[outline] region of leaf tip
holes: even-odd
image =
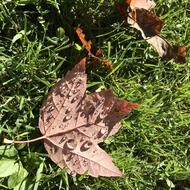
[[[131,108],[137,108],[141,106],[140,104],[136,103],[130,103]]]
[[[85,65],[86,63],[86,57],[85,57],[78,63],[81,65]]]
[[[73,70],[74,72],[78,71],[76,72],[85,72],[86,66],[86,57],[85,57],[77,64],[76,64],[74,69]]]
[[[127,100],[121,100],[117,101],[117,108],[118,112],[121,112],[119,113],[125,116],[127,116],[134,108],[138,108],[140,105],[140,104],[128,102]]]

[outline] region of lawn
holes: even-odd
[[[155,51],[142,37],[139,31],[127,26],[115,6],[113,0],[17,0],[13,1],[7,0],[2,0],[0,6],[0,120],[0,134],[1,138],[0,153],[0,189],[29,190],[73,190],[78,189],[83,190],[167,190],[171,189],[180,190],[190,190],[190,55],[189,51],[190,29],[190,0],[184,0],[155,0],[156,6],[152,11],[164,21],[164,26],[161,34],[172,44],[184,44],[187,48],[187,60],[185,64],[176,63],[172,60],[162,60]],[[77,25],[82,28],[87,38],[92,40],[93,48],[103,50],[102,58],[109,59],[114,68],[110,70],[101,64],[93,65],[90,61],[86,64],[88,77],[87,88],[87,94],[107,88],[111,88],[115,96],[142,105],[122,120],[122,130],[99,145],[112,157],[113,161],[124,174],[121,178],[103,177],[94,178],[86,175],[72,177],[51,161],[41,141],[29,144],[6,145],[2,144],[3,138],[19,140],[25,140],[35,138],[41,135],[38,127],[39,111],[43,101],[47,97],[49,90],[59,78],[64,77],[67,72],[87,54],[75,32]]]

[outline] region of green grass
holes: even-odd
[[[185,44],[187,48],[187,64],[176,64],[172,61],[165,61],[161,60],[151,46],[144,41],[139,32],[134,29],[125,26],[121,17],[115,8],[112,0],[90,0],[86,1],[78,0],[34,0],[19,0],[13,1],[3,0],[0,6],[0,100],[0,131],[1,139],[5,138],[21,140],[31,139],[40,136],[38,125],[39,110],[51,86],[80,60],[86,53],[84,49],[80,50],[81,43],[74,32],[74,27],[79,25],[83,28],[87,38],[92,39],[94,48],[104,50],[103,56],[111,61],[114,69],[110,71],[102,66],[91,68],[91,63],[88,63],[88,93],[104,88],[112,88],[115,95],[133,102],[140,103],[141,107],[137,109],[122,121],[123,127],[116,135],[106,140],[101,146],[112,156],[115,163],[123,172],[124,176],[120,178],[107,178],[103,177],[95,178],[84,176],[71,177],[50,160],[42,142],[38,142],[27,145],[0,145],[0,189],[28,190],[32,189],[57,190],[72,190],[76,189],[95,190],[109,189],[114,190],[167,190],[171,189],[182,190],[190,190],[190,66],[189,46],[190,32],[190,4],[189,0],[156,1],[157,6],[153,11],[163,19],[165,24],[162,33],[171,44]],[[6,165],[7,173],[2,169]],[[21,188],[16,184],[22,184]]]

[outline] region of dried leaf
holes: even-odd
[[[116,5],[119,11],[126,22],[141,32],[143,38],[155,48],[161,58],[168,59],[174,59],[175,62],[184,63],[186,62],[186,47],[184,46],[171,45],[162,37],[160,35],[161,30],[163,26],[163,23],[158,16],[148,11],[150,9],[155,7],[155,3],[153,1],[147,0],[127,0],[122,4],[120,4],[116,2]],[[129,7],[133,10],[128,12],[129,8]]]
[[[83,45],[86,49],[88,52],[90,57],[93,58],[94,58],[95,61],[103,63],[108,69],[112,69],[112,65],[110,61],[106,59],[103,59],[99,57],[98,56],[102,54],[102,51],[101,50],[97,50],[95,53],[95,56],[91,51],[91,40],[87,41],[85,38],[85,35],[80,27],[77,27],[76,30],[76,32]]]
[[[83,45],[88,52],[91,52],[91,44],[92,44],[91,40],[87,41],[85,37],[85,35],[80,27],[77,27],[76,30],[76,32]]]
[[[168,59],[174,59],[175,62],[185,63],[186,59],[185,60],[186,52],[186,47],[184,46],[179,46],[175,45],[173,46],[168,43],[164,38],[159,35],[163,26],[163,22],[155,15],[144,9],[137,9],[129,14],[128,21],[129,24],[133,27],[140,31],[144,39],[154,47],[158,53],[161,58]]]
[[[163,22],[161,21],[159,17],[154,14],[150,12],[145,9],[138,9],[134,11],[133,11],[129,14],[128,23],[132,25],[132,27],[133,27],[141,31],[145,38],[152,37],[156,35],[160,34],[161,30],[163,26]]]
[[[44,104],[41,110],[39,122],[39,127],[45,138],[44,143],[45,147],[49,154],[52,160],[62,168],[67,168],[68,172],[73,175],[77,174],[83,174],[86,172],[92,176],[121,176],[122,174],[117,167],[113,164],[110,156],[97,145],[106,138],[114,134],[119,130],[120,126],[119,121],[135,108],[139,106],[138,104],[134,104],[124,100],[120,100],[114,97],[111,90],[105,90],[100,92],[96,92],[90,95],[85,95],[86,87],[86,81],[87,77],[85,73],[85,58],[80,63],[75,66],[72,71],[68,72],[64,80],[60,80],[51,91],[48,96],[47,100]]]

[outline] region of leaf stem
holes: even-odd
[[[46,135],[33,139],[24,141],[22,141],[10,140],[5,138],[3,142],[5,144],[22,144],[35,142],[46,138]]]

